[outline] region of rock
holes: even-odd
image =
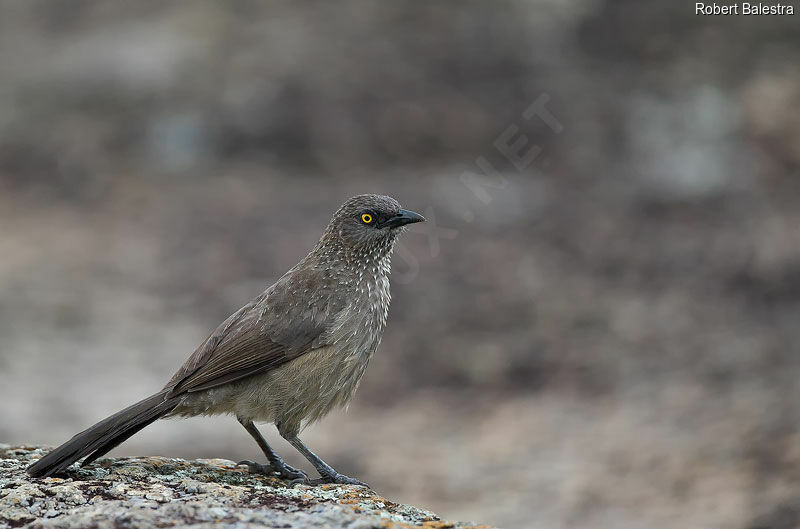
[[[443,521],[432,512],[393,502],[364,487],[347,485],[291,486],[278,478],[251,474],[231,461],[216,459],[190,461],[157,457],[103,459],[85,468],[72,467],[63,477],[31,478],[25,473],[26,466],[46,453],[49,448],[34,446],[12,446],[0,444],[0,527],[59,528],[128,528],[145,527],[240,528],[259,527],[349,529],[422,527],[431,529],[476,527],[469,524]]]

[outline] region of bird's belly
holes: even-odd
[[[283,431],[297,433],[302,427],[323,417],[335,407],[347,405],[352,398],[372,354],[371,350],[358,354],[347,354],[334,347],[323,347],[305,354],[269,372],[251,377],[220,387],[188,395],[173,415],[223,414],[228,413],[258,422],[275,422]]]

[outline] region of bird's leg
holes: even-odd
[[[294,468],[284,462],[280,456],[274,452],[251,420],[237,418],[263,451],[270,464],[266,465],[247,460],[239,461],[238,465],[247,465],[250,471],[255,473],[268,474],[276,473],[281,477],[292,480],[303,479],[308,479],[306,474],[302,471]]]
[[[310,450],[296,435],[286,435],[280,433],[288,441],[314,466],[321,476],[321,478],[314,480],[309,480],[308,478],[295,480],[296,483],[301,483],[315,485],[319,484],[332,483],[359,485],[369,487],[366,483],[339,473]]]

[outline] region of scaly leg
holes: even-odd
[[[314,485],[328,483],[350,484],[370,487],[366,483],[339,473],[315,454],[295,435],[285,435],[284,438],[288,441],[314,466],[321,476],[321,478],[314,480],[309,480],[307,477],[294,480],[294,482]]]
[[[285,463],[282,459],[269,445],[251,420],[237,418],[244,427],[257,443],[268,460],[269,464],[265,465],[247,460],[241,461],[237,464],[248,466],[250,472],[270,475],[276,472],[280,477],[291,480],[308,479],[307,475],[303,471],[296,469]]]

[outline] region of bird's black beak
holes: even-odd
[[[425,218],[421,215],[412,211],[400,209],[397,214],[385,221],[384,226],[391,228],[397,228],[408,224],[420,222],[424,222]]]

